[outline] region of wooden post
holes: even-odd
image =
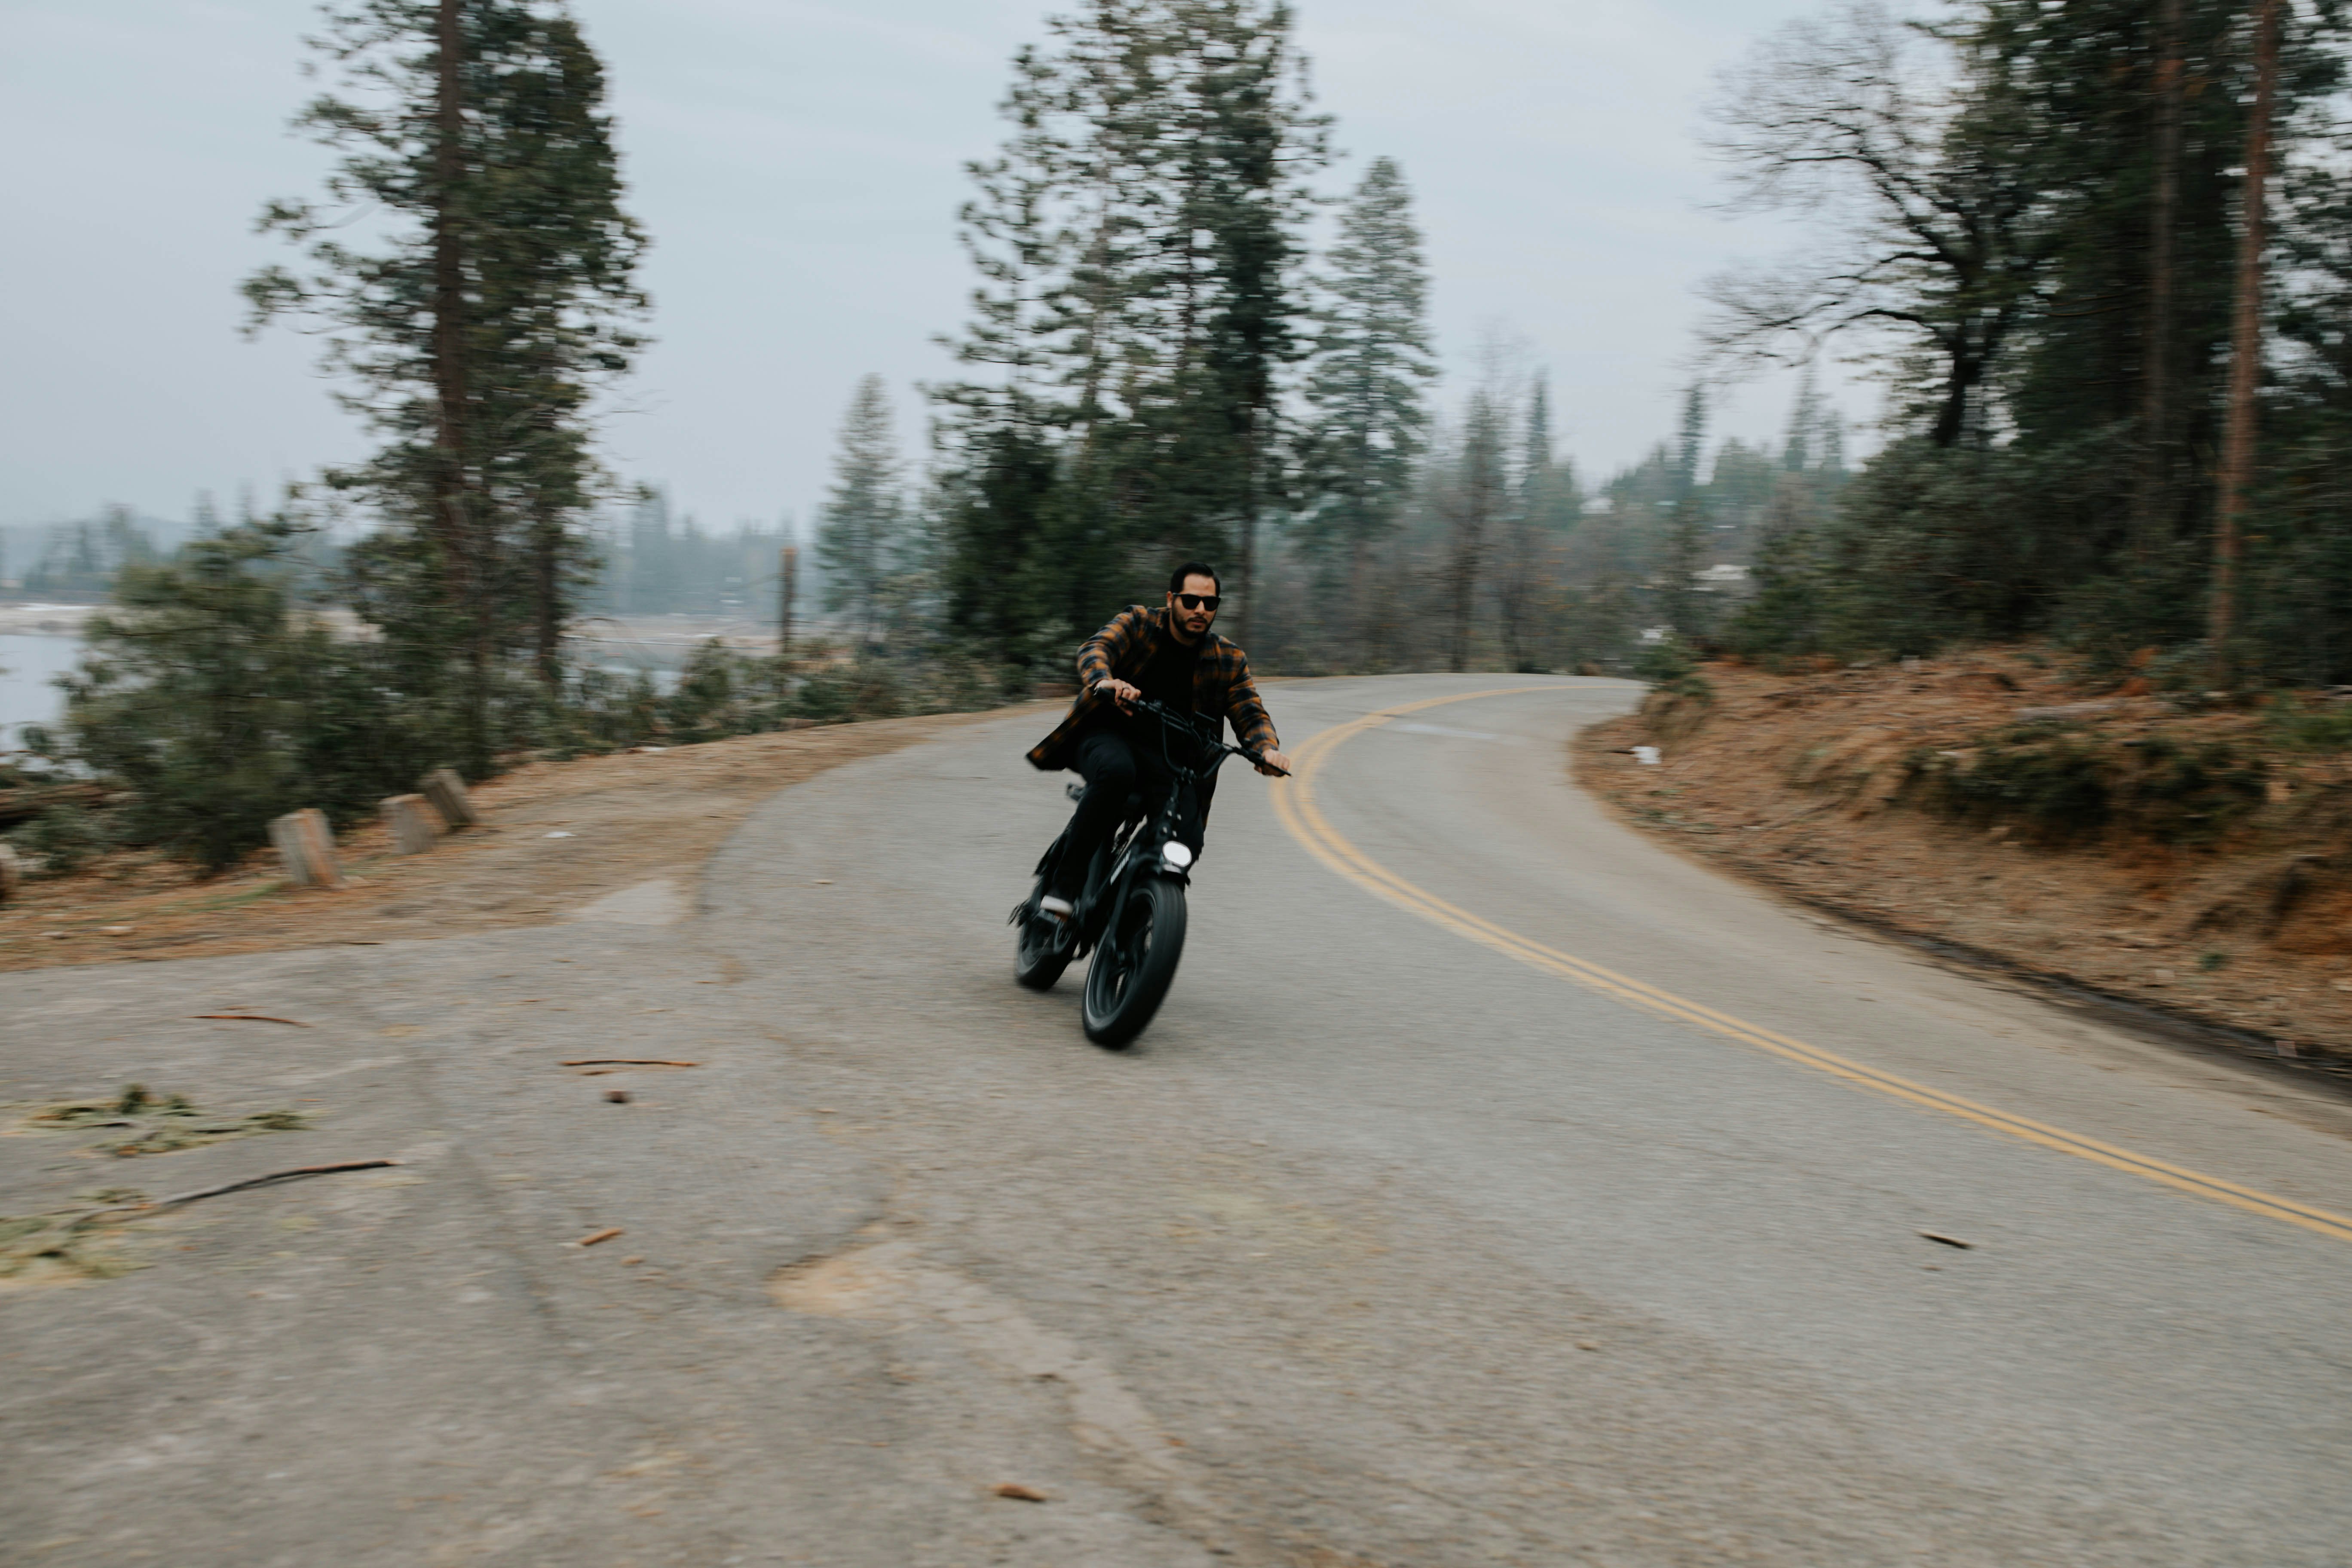
[[[0,902],[11,901],[16,897],[21,884],[21,865],[13,847],[0,842]]]
[[[786,545],[780,552],[778,658],[787,668],[792,659],[793,613],[796,589],[797,546]]]
[[[420,782],[420,789],[451,829],[478,825],[482,819],[472,805],[463,779],[455,770],[445,767],[433,771]]]
[[[319,887],[332,889],[344,886],[334,854],[332,835],[324,814],[313,808],[288,814],[273,820],[269,827],[271,839],[281,858],[289,882],[295,887]]]
[[[427,798],[420,793],[385,797],[380,804],[380,809],[397,854],[409,855],[425,852],[433,847],[437,832],[426,813]]]

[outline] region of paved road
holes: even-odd
[[[1314,769],[1305,786],[1228,777],[1193,897],[1191,946],[1168,1007],[1135,1051],[1098,1053],[1078,1034],[1076,973],[1044,998],[1012,986],[1004,915],[1066,805],[1019,760],[1035,721],[981,726],[784,791],[747,823],[694,889],[644,889],[570,926],[486,939],[12,977],[2,1097],[59,1098],[136,1075],[227,1107],[313,1100],[320,1129],[181,1153],[163,1191],[306,1160],[398,1152],[401,1171],[261,1189],[135,1228],[150,1268],[89,1287],[0,1296],[0,1559],[35,1562],[980,1564],[2343,1563],[2352,1514],[2352,1357],[2347,1347],[2352,1112],[2279,1080],[2156,1046],[1798,916],[1617,828],[1566,781],[1565,737],[1631,699],[1610,681],[1423,677],[1276,686],[1270,703]],[[93,1181],[88,1161],[32,1162],[0,1146],[6,1212],[26,1213]],[[201,1003],[287,1013],[310,1030],[189,1020]],[[700,1061],[589,1078],[560,1062],[604,1054]]]

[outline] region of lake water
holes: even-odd
[[[0,633],[0,751],[20,747],[22,727],[26,724],[55,724],[62,715],[64,697],[53,679],[76,668],[83,645],[79,637],[68,635]],[[671,650],[631,647],[623,658],[599,660],[604,668],[625,677],[646,669],[660,691],[675,689],[684,655]]]
[[[28,723],[53,724],[62,713],[63,694],[53,683],[54,678],[75,668],[82,647],[79,637],[52,635],[0,634],[0,749],[14,749],[21,743],[21,726]]]

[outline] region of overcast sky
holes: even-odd
[[[990,151],[1009,57],[1056,6],[1028,0],[576,0],[612,79],[631,205],[655,239],[646,272],[658,340],[606,425],[608,455],[623,475],[662,482],[709,527],[809,514],[824,488],[833,432],[857,376],[887,376],[911,449],[923,420],[914,384],[949,371],[931,338],[959,322],[970,279],[952,236],[965,160]],[[280,251],[251,228],[265,198],[315,191],[324,156],[283,130],[313,85],[298,74],[310,0],[0,0],[0,151],[11,238],[0,264],[0,524],[60,521],[119,501],[155,516],[184,517],[198,490],[229,499],[356,455],[362,438],[310,365],[316,345],[283,330],[241,341],[236,280]],[[1446,363],[1458,372],[1490,327],[1518,335],[1552,374],[1560,442],[1590,477],[1631,462],[1671,430],[1699,279],[1733,258],[1782,249],[1787,231],[1706,210],[1717,187],[1693,138],[1713,72],[1756,36],[1820,0],[1297,0],[1300,34],[1346,159],[1330,178],[1344,186],[1377,154],[1399,158],[1417,197],[1433,274],[1433,322]],[[1790,388],[1780,381],[1743,388],[1724,412],[1721,433],[1770,437],[1785,420]],[[1875,406],[1859,389],[1843,396],[1856,417]]]

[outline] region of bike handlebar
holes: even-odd
[[[1268,767],[1264,753],[1241,747],[1226,745],[1220,740],[1202,734],[1190,716],[1179,714],[1155,700],[1139,697],[1130,710],[1148,712],[1166,724],[1181,725],[1203,744],[1223,753],[1242,756],[1262,770]],[[1291,776],[1288,770],[1274,766],[1270,772],[1278,776]]]

